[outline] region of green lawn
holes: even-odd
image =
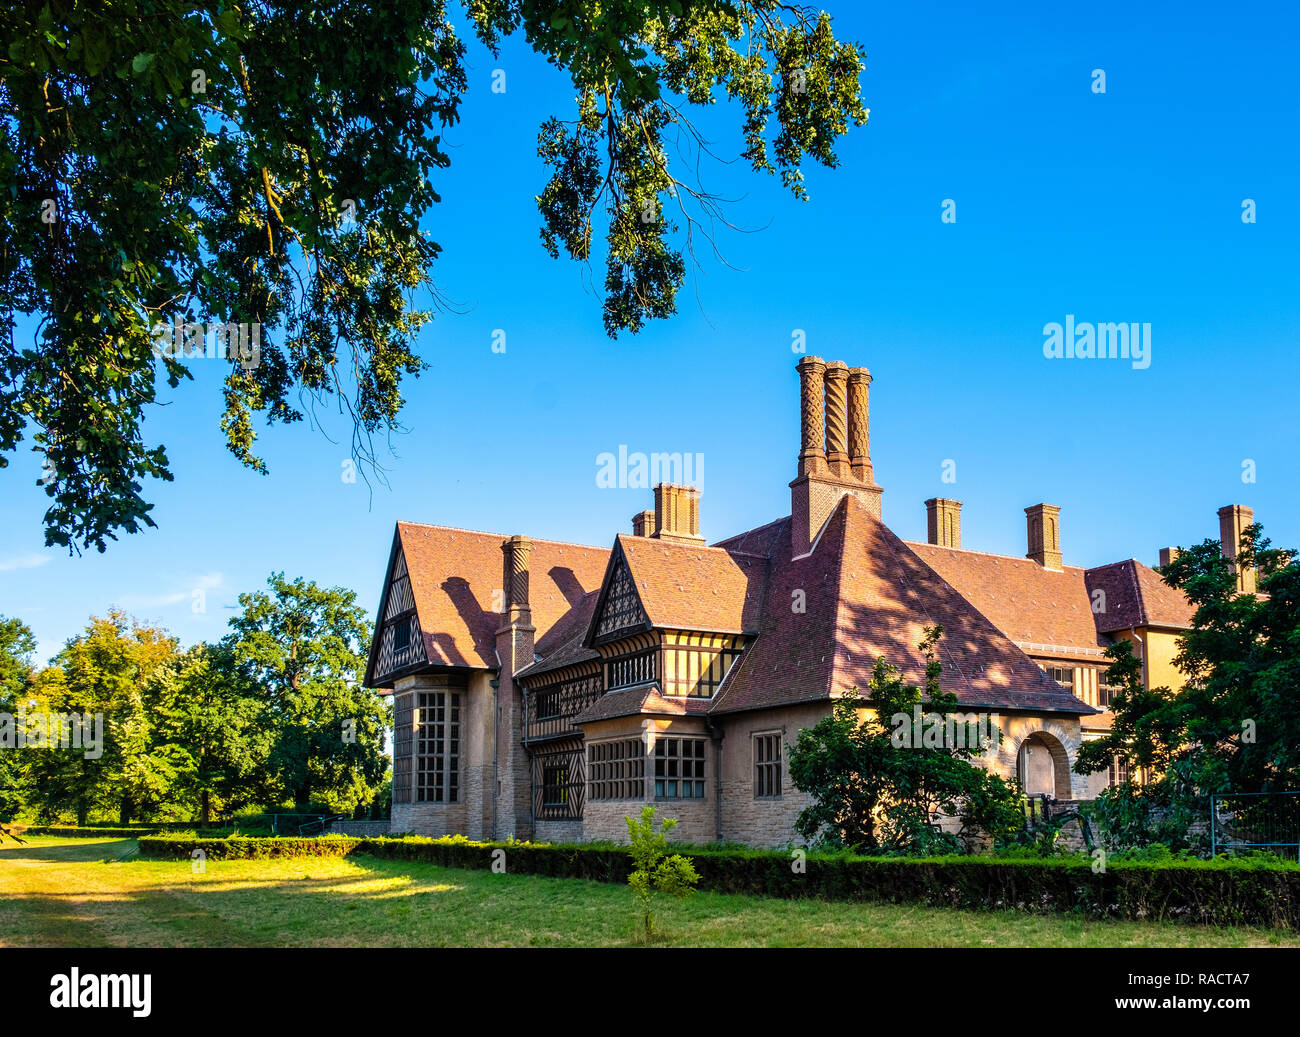
[[[204,874],[192,874],[190,863],[112,859],[134,848],[133,840],[33,837],[26,846],[0,846],[0,946],[626,946],[635,943],[633,895],[625,886],[566,879],[504,875],[364,857],[250,861],[209,861]],[[664,903],[660,913],[663,943],[675,946],[880,946],[1103,947],[1300,946],[1300,934],[1250,929],[1216,929],[1167,923],[1101,922],[1009,912],[985,913],[902,906],[829,903],[701,893],[684,903]]]

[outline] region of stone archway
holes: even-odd
[[[1069,755],[1060,740],[1052,734],[1038,729],[1021,740],[1016,753],[1016,774],[1025,793],[1032,796],[1045,794],[1053,798],[1071,799],[1071,779]]]

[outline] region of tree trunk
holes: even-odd
[[[201,821],[203,826],[208,827],[210,820],[210,792],[205,788],[202,793],[201,804]]]

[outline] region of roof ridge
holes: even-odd
[[[740,539],[788,521],[792,516],[782,516],[763,524],[722,539],[716,542],[712,546],[718,547],[731,541]]]
[[[616,536],[616,541],[625,539],[636,542],[645,541],[654,541],[661,546],[678,548],[690,550],[701,550],[716,551],[729,557],[736,555],[740,555],[757,559],[763,559],[767,557],[753,552],[741,551],[734,551],[706,543],[700,544],[684,543],[672,540],[665,540],[658,537],[649,537],[620,532]]]
[[[430,523],[425,523],[399,519],[395,522],[398,527],[405,526],[413,526],[428,529],[434,529],[457,533],[463,533],[477,536],[498,537],[504,540],[515,534],[504,534],[492,531],[471,529],[464,527],[454,527]],[[589,550],[606,552],[610,549],[598,545],[582,544],[570,541],[562,541],[530,536],[528,539],[534,544],[549,544],[558,546],[575,547]]]
[[[824,536],[830,529],[838,514],[842,513],[841,530],[837,556],[838,566],[832,586],[835,594],[835,605],[832,623],[832,634],[833,638],[831,663],[826,672],[826,685],[824,690],[827,695],[833,695],[837,665],[841,646],[842,614],[846,606],[843,588],[844,559],[848,538],[848,522],[849,502],[860,503],[850,493],[843,493],[814,541],[815,546],[820,544]],[[812,557],[813,552],[810,547],[809,554],[803,557]]]
[[[1026,556],[1014,556],[972,549],[952,547],[944,545],[932,544],[927,541],[917,541],[907,540],[900,537],[900,541],[910,547],[918,546],[978,555],[1017,562],[1027,562],[1037,566],[1039,564]],[[1087,568],[1075,565],[1063,565],[1061,570],[1051,570],[1038,566],[1046,572],[1067,572],[1072,569],[1082,572],[1092,571]]]

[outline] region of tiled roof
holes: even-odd
[[[897,666],[908,683],[923,684],[925,663],[917,648],[927,626],[941,624],[945,632],[940,644],[941,686],[968,708],[1051,711],[1086,714],[1093,710],[1060,687],[924,561],[851,496],[841,498],[811,554],[792,560],[787,519],[782,533],[769,537],[773,555],[760,636],[743,658],[713,707],[714,713],[753,709],[837,696],[855,687],[866,694],[877,657]]]
[[[621,534],[617,538],[649,621],[652,627],[726,633],[750,633],[758,629],[766,559],[739,551]]]
[[[555,624],[546,634],[535,642],[535,654],[540,657],[538,661],[522,669],[516,677],[535,677],[543,673],[590,660],[599,659],[599,653],[584,646],[586,635],[599,595],[599,589],[588,592],[584,599],[573,607],[568,615]]]
[[[1132,559],[1089,569],[1067,566],[1059,572],[1046,569],[1033,560],[910,542],[910,548],[1014,641],[1022,645],[1035,645],[1036,654],[1091,656],[1111,642],[1108,634],[1138,626],[1189,628],[1194,610],[1180,591],[1165,584],[1156,571]],[[1097,590],[1104,591],[1104,608],[1093,609]]]
[[[1033,560],[910,542],[909,548],[1015,643],[1056,647],[1054,654],[1070,654],[1069,649],[1076,649],[1079,656],[1092,657],[1109,642],[1100,636],[1093,614],[1086,570],[1068,565],[1060,572],[1046,569]]]
[[[508,536],[399,521],[396,531],[405,556],[428,659],[431,664],[496,669],[495,632],[501,624],[501,615],[492,609],[500,600],[505,583],[502,544]],[[531,551],[529,601],[538,643],[545,641],[549,632],[560,620],[572,620],[572,613],[585,607],[589,612],[609,559],[608,549],[533,539]]]
[[[657,683],[652,682],[609,692],[599,697],[574,719],[575,724],[583,724],[625,716],[641,714],[684,715],[700,715],[709,712],[708,700],[675,697],[666,699],[661,694]]]
[[[1195,609],[1182,593],[1166,584],[1157,572],[1134,559],[1130,559],[1087,570],[1087,581],[1089,592],[1103,591],[1105,608],[1095,615],[1098,630],[1109,633],[1144,626],[1172,627],[1178,629],[1190,628]]]

